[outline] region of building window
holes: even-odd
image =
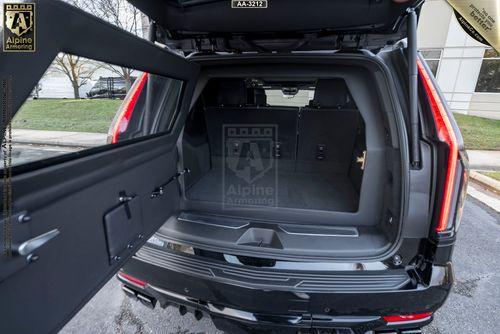
[[[434,76],[436,76],[441,58],[442,53],[442,49],[429,49],[425,50],[421,50],[420,53],[427,63],[430,69]]]
[[[483,60],[478,79],[475,91],[478,92],[485,92],[500,93],[500,53],[492,49],[486,49],[485,51]]]

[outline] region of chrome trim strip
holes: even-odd
[[[178,221],[200,224],[229,229],[239,229],[250,225],[249,221],[244,219],[224,217],[220,216],[206,216],[198,215],[182,212],[177,218]]]
[[[279,228],[284,232],[290,235],[316,236],[321,237],[359,237],[359,233],[357,228],[345,227],[331,227],[327,228],[315,227],[307,227],[310,229],[314,229],[319,230],[323,229],[326,230],[331,230],[344,231],[347,233],[320,233],[318,230],[316,233],[310,232],[299,232],[296,230],[300,230],[300,227],[296,226],[287,226],[279,225]],[[296,231],[290,231],[295,229]]]

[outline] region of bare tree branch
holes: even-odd
[[[141,14],[138,9],[125,0],[65,0],[72,4],[124,30],[136,35],[142,35],[141,26],[142,28]],[[124,79],[127,93],[132,83],[132,72],[135,70],[122,67],[121,66],[119,71],[116,66],[106,64],[104,67],[108,69],[120,77]]]
[[[98,69],[102,67],[101,64],[81,57],[68,54],[60,53],[56,58],[52,66],[52,70],[58,72],[62,73],[66,75],[70,81],[73,88],[74,94],[74,98],[80,98],[79,92],[79,88],[87,83],[91,79],[93,75]]]

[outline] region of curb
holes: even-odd
[[[467,150],[467,154],[469,159],[469,168],[472,170],[483,170],[500,171],[500,151],[496,150]]]
[[[35,141],[31,140],[13,139],[12,142],[13,143],[32,145],[49,146],[71,147],[80,148],[90,148],[98,146],[103,144],[95,143],[90,143],[72,142],[62,141],[46,140],[48,141],[39,140]]]
[[[474,164],[469,162],[469,168],[472,170],[478,170],[495,171],[500,171],[500,166],[492,164]]]
[[[485,175],[479,173],[479,172],[471,170],[469,176],[472,181],[477,183],[483,187],[489,190],[498,194],[500,194],[500,181],[498,181]]]

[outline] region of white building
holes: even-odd
[[[500,55],[492,49],[474,40],[460,26],[454,14],[452,7],[444,0],[426,0],[419,20],[418,44],[419,49],[433,70],[440,86],[453,112],[492,118],[500,119]]]

